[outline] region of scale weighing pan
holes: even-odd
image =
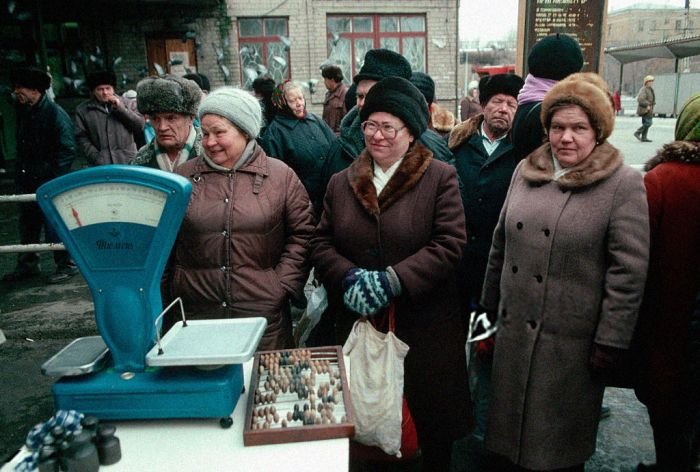
[[[197,320],[178,321],[154,347],[146,354],[146,365],[151,366],[168,367],[166,366],[205,366],[239,364],[246,362],[252,357],[264,332],[268,321],[262,317],[253,318]]]

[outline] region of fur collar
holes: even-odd
[[[658,165],[665,162],[683,162],[700,164],[700,142],[686,141],[677,141],[667,144],[665,144],[661,150],[644,165],[644,170],[648,172]]]
[[[582,162],[571,168],[569,172],[560,177],[557,182],[561,188],[570,189],[581,188],[605,179],[611,175],[623,164],[623,160],[618,150],[610,144],[606,142],[595,147],[590,155]],[[550,143],[545,143],[530,154],[522,165],[521,172],[526,181],[540,184],[552,181],[554,171]]]
[[[373,182],[373,160],[366,148],[350,166],[348,172],[348,179],[354,193],[364,208],[370,215],[377,216],[415,186],[427,169],[433,157],[432,152],[420,142],[416,142],[408,151],[398,168],[378,197]]]
[[[474,116],[463,122],[455,126],[449,136],[448,141],[448,147],[452,150],[457,148],[467,141],[474,135],[479,133],[480,131],[483,120],[483,114],[479,114]]]

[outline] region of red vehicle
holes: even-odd
[[[480,78],[489,75],[506,74],[510,73],[511,74],[515,74],[515,64],[510,64],[504,65],[486,66],[473,68]]]

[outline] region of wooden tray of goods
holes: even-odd
[[[275,351],[262,351],[255,354],[249,389],[244,430],[244,445],[248,446],[341,438],[354,436],[355,428],[345,366],[341,346],[294,349]]]

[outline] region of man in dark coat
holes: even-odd
[[[66,111],[46,97],[46,91],[50,86],[50,78],[46,72],[34,67],[13,70],[11,74],[11,81],[16,99],[20,106],[17,114],[16,191],[20,194],[34,194],[39,186],[69,171],[76,154],[76,148],[73,124]],[[46,242],[56,243],[61,241],[44,217],[37,203],[20,203],[19,227],[21,244],[39,244],[42,228],[44,229]],[[30,278],[40,274],[39,257],[37,253],[20,253],[15,271],[5,275],[2,281],[15,281]],[[49,277],[49,283],[56,283],[66,280],[78,272],[67,251],[55,251],[53,255],[57,267],[56,272]]]
[[[449,136],[449,147],[454,153],[455,164],[462,185],[461,191],[465,214],[468,239],[459,268],[459,282],[463,305],[462,312],[465,316],[476,308],[481,292],[493,234],[509,185],[514,170],[519,160],[508,135],[517,107],[517,96],[523,84],[523,79],[516,75],[502,74],[482,78],[479,84],[479,96],[483,112],[459,124]],[[486,340],[476,347],[479,354],[469,367],[472,378],[472,398],[474,402],[475,426],[472,435],[478,445],[483,444],[490,393],[491,353],[489,349],[491,340]]]
[[[142,134],[145,122],[144,118],[135,109],[134,102],[115,94],[116,77],[113,71],[106,70],[89,73],[87,77],[87,85],[91,92],[91,98],[78,106],[75,113],[76,140],[78,145],[88,162],[92,165],[119,164],[127,164],[136,155],[137,149],[135,139]]]
[[[341,69],[336,65],[329,65],[322,68],[321,72],[327,92],[324,100],[323,113],[322,115],[323,119],[337,136],[339,134],[341,121],[343,117],[347,112],[345,105],[345,98],[348,88],[347,84],[343,83],[343,74]]]

